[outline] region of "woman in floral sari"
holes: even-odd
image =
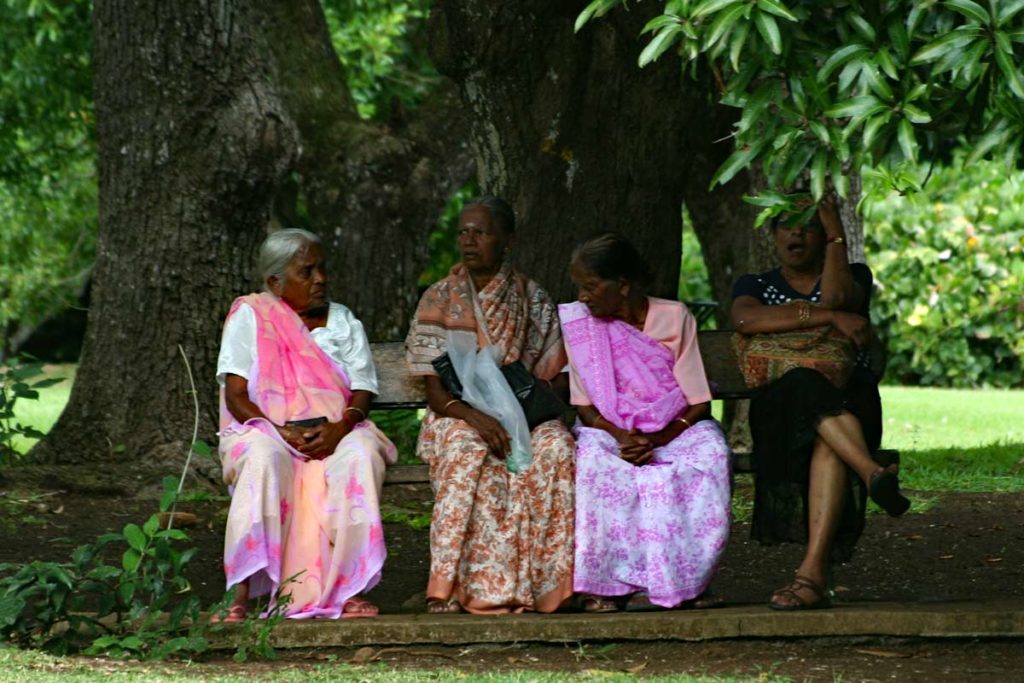
[[[480,347],[495,345],[499,365],[520,360],[539,380],[556,380],[566,363],[555,307],[544,290],[511,267],[507,257],[515,226],[512,209],[501,198],[485,197],[469,202],[459,218],[458,247],[462,258],[445,279],[432,285],[421,299],[406,342],[409,371],[425,378],[429,406],[418,440],[417,453],[429,466],[435,501],[431,529],[431,571],[426,595],[430,612],[490,613],[528,610],[551,612],[572,595],[573,482],[574,443],[565,425],[557,420],[545,421],[531,430],[532,463],[518,475],[510,472],[504,461],[511,449],[510,438],[497,419],[454,397],[445,387],[431,362],[446,352],[448,332],[473,333]]]
[[[579,290],[578,302],[558,306],[570,362],[571,397],[580,417],[574,430],[577,441],[575,590],[584,594],[583,609],[594,612],[615,611],[619,604],[612,597],[630,595],[626,610],[670,608],[700,597],[709,586],[728,538],[730,519],[730,452],[718,424],[709,417],[710,392],[697,345],[695,320],[682,303],[645,296],[641,287],[650,279],[648,267],[631,243],[619,234],[606,233],[584,243],[574,252],[570,273]],[[712,604],[706,597],[695,606]]]
[[[248,598],[267,594],[291,596],[286,611],[290,618],[375,616],[378,608],[359,596],[378,582],[386,553],[378,503],[385,465],[396,460],[394,445],[365,417],[378,384],[363,326],[345,306],[327,301],[324,260],[319,238],[304,230],[281,230],[269,236],[260,249],[260,268],[266,291],[236,299],[225,323],[218,363],[218,379],[222,387],[219,449],[225,481],[233,490],[225,537],[225,570],[228,588],[235,587],[235,599],[223,621],[234,622],[245,619]]]

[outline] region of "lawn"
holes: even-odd
[[[333,683],[337,681],[364,681],[368,683],[408,683],[443,681],[502,683],[563,683],[591,679],[609,683],[637,681],[636,674],[608,671],[595,668],[579,673],[557,673],[534,671],[513,671],[501,673],[469,674],[456,670],[396,670],[384,664],[356,665],[337,663],[313,665],[289,662],[272,663],[254,662],[241,667],[232,664],[229,672],[215,665],[172,661],[153,663],[124,662],[96,658],[54,657],[34,651],[23,651],[0,646],[0,683],[69,681],[115,683],[182,683],[196,681],[230,683],[247,683],[254,680],[271,683]],[[753,677],[697,677],[685,675],[655,676],[643,679],[654,682],[703,683],[781,683],[790,679],[766,674]]]

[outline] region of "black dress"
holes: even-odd
[[[755,391],[751,400],[749,421],[752,435],[755,472],[755,500],[751,536],[765,545],[786,542],[806,543],[808,525],[807,502],[810,462],[819,422],[826,417],[849,411],[860,421],[869,451],[874,452],[880,445],[882,434],[881,404],[876,381],[869,369],[868,354],[859,354],[856,366],[846,387],[840,390],[817,371],[802,368],[791,371],[776,381]],[[831,556],[832,562],[844,562],[850,559],[864,527],[867,495],[863,481],[851,471],[848,478],[850,482]],[[743,275],[734,286],[733,297],[752,296],[765,305],[781,305],[794,300],[804,300],[816,303],[820,300],[820,280],[811,293],[805,295],[791,288],[778,268],[759,275]],[[866,294],[859,314],[867,318],[873,279],[870,269],[865,264],[851,264],[852,275]]]

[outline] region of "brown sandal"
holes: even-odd
[[[431,614],[451,614],[460,613],[464,611],[457,599],[451,598],[447,600],[433,598],[427,600],[427,612]]]
[[[591,594],[587,594],[580,597],[580,607],[583,612],[588,613],[606,613],[615,612],[619,609],[615,600],[607,597]]]
[[[773,610],[790,611],[820,609],[831,607],[829,595],[826,588],[804,576],[798,574],[788,586],[774,592],[773,597],[768,606]],[[811,601],[800,596],[797,591],[810,591],[815,599]],[[775,602],[775,598],[780,596],[792,600],[786,603]]]

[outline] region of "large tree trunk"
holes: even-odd
[[[170,453],[167,444],[188,444],[192,431],[193,397],[177,344],[181,344],[192,365],[201,407],[201,437],[211,440],[216,427],[215,363],[223,317],[233,296],[258,288],[252,276],[256,248],[270,229],[283,221],[273,213],[295,203],[295,175],[301,175],[314,226],[328,242],[335,295],[369,319],[369,331],[392,335],[404,325],[425,255],[426,235],[451,189],[471,171],[467,160],[447,167],[437,159],[459,158],[459,118],[453,117],[426,142],[357,120],[317,1],[280,3],[276,0],[179,3],[99,0],[94,9],[94,64],[100,176],[100,234],[89,323],[75,386],[64,415],[32,455],[46,462],[72,463]],[[385,243],[400,269],[357,248],[363,235],[378,248]],[[383,204],[375,180],[383,175],[392,185]],[[371,282],[387,286],[378,296]]]

